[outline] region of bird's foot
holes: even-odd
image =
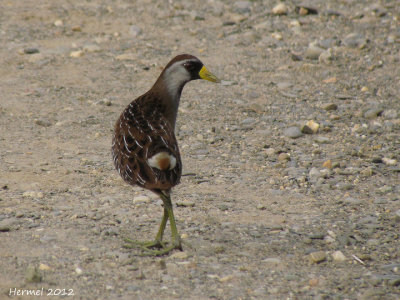
[[[165,248],[165,244],[161,241],[160,240],[148,241],[136,241],[128,238],[124,238],[124,241],[127,243],[123,246],[126,248],[134,248],[139,247],[145,250],[150,250],[155,248],[162,249],[160,248]]]
[[[123,246],[130,249],[139,247],[143,252],[139,255],[142,256],[162,256],[168,254],[172,251],[176,249],[182,251],[182,246],[180,242],[181,241],[176,241],[172,244],[168,246],[164,243],[163,242],[158,240],[146,242],[141,242],[132,240],[128,238],[123,239],[127,243]]]

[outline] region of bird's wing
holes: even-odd
[[[114,163],[123,179],[131,184],[137,184],[149,189],[169,189],[179,183],[182,168],[180,155],[175,135],[172,127],[166,119],[162,116],[161,110],[157,101],[148,101],[142,96],[134,101],[124,110],[116,124],[113,146]],[[166,153],[175,159],[175,165],[172,169],[161,170],[149,164],[149,159],[162,152]]]

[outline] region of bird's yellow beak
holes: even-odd
[[[213,74],[206,69],[205,66],[203,66],[200,71],[199,74],[200,78],[206,80],[217,83],[221,82],[220,81],[220,79],[219,79]]]

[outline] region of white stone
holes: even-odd
[[[60,27],[63,26],[63,21],[59,19],[55,21],[54,24],[56,27]]]
[[[273,7],[272,12],[273,14],[278,15],[286,15],[288,13],[288,9],[286,5],[284,3],[281,3],[277,4],[277,5]]]
[[[70,52],[70,57],[75,58],[81,57],[84,53],[82,50],[76,50],[78,51],[74,51]]]
[[[149,203],[150,201],[150,197],[149,197],[145,195],[138,195],[140,196],[136,196],[133,198],[133,202],[134,204],[145,203]]]
[[[393,166],[397,164],[397,160],[388,158],[387,157],[383,157],[385,158],[382,158],[382,160],[384,163],[385,164],[391,166]]]
[[[341,262],[347,261],[345,260],[347,259],[346,256],[339,250],[332,253],[332,257],[334,261]]]

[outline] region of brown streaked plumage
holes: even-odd
[[[203,79],[215,82],[220,81],[204,67],[201,61],[192,55],[183,54],[177,56],[168,63],[151,89],[147,92],[130,103],[122,113],[115,125],[112,147],[112,152],[114,164],[122,178],[131,185],[137,185],[150,190],[160,196],[164,203],[164,215],[158,233],[154,242],[143,244],[149,254],[161,255],[169,252],[174,249],[182,249],[180,238],[177,231],[173,214],[170,196],[171,188],[180,182],[182,171],[182,164],[178,146],[174,132],[180,97],[184,85],[191,80]],[[170,221],[172,236],[172,246],[166,247],[162,241],[163,233],[168,220]],[[151,247],[164,248],[159,251],[150,251]]]

